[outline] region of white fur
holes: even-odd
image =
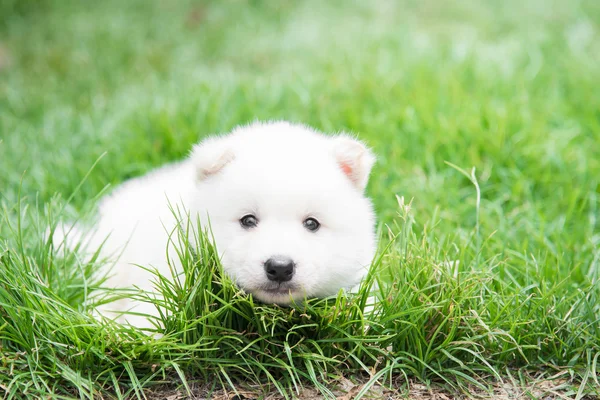
[[[291,300],[332,295],[359,282],[366,272],[375,251],[374,216],[370,202],[363,193],[374,158],[371,152],[361,143],[346,135],[326,136],[304,126],[280,122],[254,124],[234,129],[229,135],[209,138],[195,146],[189,158],[181,162],[165,166],[142,177],[126,182],[101,201],[98,221],[94,235],[90,237],[90,249],[98,248],[104,240],[103,255],[119,256],[107,285],[113,287],[137,287],[152,291],[151,274],[132,264],[155,267],[166,277],[170,274],[166,260],[168,235],[176,223],[168,203],[189,210],[194,222],[197,215],[204,226],[208,217],[225,272],[244,290],[265,303],[287,304]],[[297,264],[289,291],[276,294],[262,290],[269,283],[263,265],[268,258],[276,255],[289,257]],[[158,311],[151,305],[127,299],[103,307],[100,311],[107,316],[113,311],[133,311],[155,315]],[[260,220],[256,228],[246,229],[240,225],[239,219],[250,212]],[[310,232],[302,225],[306,217],[314,217],[322,224],[318,231]],[[142,327],[150,325],[145,318],[128,315],[118,319]]]

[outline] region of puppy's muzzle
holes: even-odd
[[[264,263],[264,267],[267,278],[271,281],[280,283],[290,281],[294,275],[295,269],[295,265],[293,261],[289,257],[279,256],[273,256]]]

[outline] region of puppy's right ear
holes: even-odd
[[[354,185],[358,190],[363,191],[367,184],[370,172],[376,160],[372,151],[360,141],[346,134],[342,134],[332,139],[334,155],[341,170]]]
[[[235,158],[234,154],[229,145],[229,141],[225,138],[213,137],[204,140],[199,144],[195,145],[192,150],[191,157],[193,163],[196,169],[196,176],[199,182],[217,173],[230,162]]]

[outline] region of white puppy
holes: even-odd
[[[177,223],[168,204],[187,210],[195,222],[198,217],[202,225],[210,224],[224,270],[240,288],[262,302],[284,304],[307,297],[321,297],[335,294],[342,288],[349,288],[357,284],[367,271],[375,251],[374,216],[370,202],[363,194],[374,159],[371,151],[358,141],[346,135],[326,136],[305,126],[282,122],[258,123],[234,129],[229,135],[212,137],[195,146],[189,158],[181,162],[169,165],[123,184],[101,201],[98,222],[88,244],[92,250],[103,244],[103,255],[121,254],[106,285],[113,287],[139,287],[151,292],[153,275],[135,265],[152,266],[168,277],[170,273],[166,258],[168,237]],[[154,315],[158,313],[152,304],[122,300],[107,305],[100,310],[104,315],[130,310]],[[146,318],[126,315],[118,318],[143,328],[150,325]]]

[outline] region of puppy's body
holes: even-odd
[[[98,221],[94,234],[89,236],[89,248],[94,249],[103,244],[103,254],[118,258],[107,285],[113,287],[138,287],[151,291],[153,275],[133,264],[155,267],[166,277],[170,274],[167,259],[168,236],[177,222],[169,205],[186,210],[194,222],[198,218],[203,226],[210,225],[225,271],[243,289],[265,303],[288,304],[290,300],[332,295],[342,288],[348,288],[358,283],[367,270],[375,251],[374,218],[370,201],[362,194],[374,159],[370,151],[357,141],[347,136],[325,136],[303,126],[279,122],[239,127],[227,136],[209,138],[196,146],[188,159],[159,169],[144,176],[125,183],[101,201]],[[154,305],[122,300],[103,307],[100,311],[105,315],[130,310],[146,314],[157,314]],[[150,325],[146,318],[127,315],[118,318],[141,327]],[[174,251],[169,251],[171,261],[179,268]]]

